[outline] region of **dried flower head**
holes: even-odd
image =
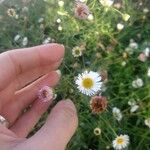
[[[98,128],[93,129],[95,130],[93,131],[96,136],[99,136],[101,133],[101,129],[97,127]]]
[[[15,17],[16,16],[16,12],[15,9],[11,8],[7,10],[7,15],[10,17]]]
[[[75,16],[80,19],[87,19],[90,14],[90,12],[88,6],[84,3],[81,2],[77,0],[75,4]]]
[[[107,70],[102,70],[101,69],[100,74],[102,78],[102,81],[106,81],[107,83],[108,78],[108,74]]]
[[[54,91],[49,87],[48,86],[44,86],[43,88],[39,90],[38,94],[38,98],[43,101],[45,102],[49,101],[53,99],[55,95],[54,96]]]
[[[96,113],[100,113],[106,110],[107,106],[107,98],[102,96],[94,96],[96,97],[92,97],[90,102],[90,106],[92,110],[92,112],[98,114]]]

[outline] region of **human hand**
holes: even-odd
[[[59,81],[60,76],[57,71],[56,71],[62,60],[64,56],[64,46],[57,44],[46,44],[48,45],[39,46],[31,48],[21,49],[9,51],[1,54],[0,55],[0,114],[9,121],[9,129],[0,124],[0,150],[60,150],[64,150],[68,142],[74,133],[77,126],[78,121],[74,104],[69,100],[64,100],[58,103],[52,110],[46,122],[42,128],[34,135],[28,139],[26,138],[29,133],[38,121],[40,117],[48,108],[52,101],[47,102],[43,102],[37,99],[37,93],[43,86],[47,85],[53,88]],[[26,112],[22,113],[24,109],[28,107],[29,105],[33,106]]]

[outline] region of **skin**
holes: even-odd
[[[13,50],[5,52],[0,55],[0,69],[1,67],[0,76],[0,115],[6,118],[9,122],[9,129],[0,124],[0,149],[3,150],[64,150],[68,142],[71,138],[75,131],[77,127],[78,121],[76,109],[74,105],[71,100],[62,100],[53,108],[46,121],[42,128],[35,134],[31,137],[27,139],[26,137],[36,124],[40,118],[43,113],[45,112],[52,102],[53,101],[44,102],[37,100],[37,93],[43,86],[47,85],[51,87],[56,86],[59,81],[60,75],[56,71],[60,64],[64,56],[64,46],[57,44],[49,44],[30,48]],[[23,110],[29,106],[32,105],[30,109],[23,113]]]

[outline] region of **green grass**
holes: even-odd
[[[68,150],[105,150],[107,145],[112,149],[112,142],[117,134],[128,134],[130,137],[130,144],[128,148],[130,150],[150,150],[150,129],[144,125],[144,121],[146,118],[150,118],[150,79],[147,75],[147,70],[150,65],[150,58],[145,62],[140,62],[137,58],[144,48],[150,45],[150,13],[144,14],[142,10],[146,7],[150,9],[150,2],[143,0],[143,5],[139,6],[140,1],[122,0],[123,7],[118,10],[114,7],[110,7],[107,12],[98,0],[86,1],[94,17],[93,21],[77,19],[74,15],[74,0],[64,0],[65,4],[64,7],[60,8],[56,0],[48,0],[45,2],[41,0],[31,0],[31,3],[25,4],[18,0],[7,0],[2,4],[0,4],[0,48],[1,52],[11,49],[23,47],[20,41],[14,42],[15,35],[19,34],[23,37],[28,37],[29,41],[27,47],[42,44],[45,38],[50,37],[56,41],[56,42],[64,44],[66,48],[66,54],[61,68],[62,74],[62,79],[60,84],[56,89],[58,96],[57,100],[63,99],[68,97],[72,99],[77,107],[79,118],[79,126],[76,133],[67,147]],[[108,97],[108,106],[107,111],[99,115],[92,114],[89,104],[90,98],[80,93],[74,83],[74,77],[86,70],[98,71],[102,68],[108,70],[108,81],[106,85],[107,90],[101,94]],[[135,50],[133,55],[129,55],[125,60],[122,56],[125,49],[129,45],[130,39],[134,39],[138,44],[139,48]],[[76,58],[72,57],[72,47],[83,45],[84,43],[86,48],[82,57]],[[115,120],[112,114],[112,107],[116,107],[120,108],[123,114],[123,120],[119,123]],[[132,99],[138,100],[139,110],[132,114],[129,112],[130,108],[127,102]],[[136,89],[132,87],[132,81],[138,77],[140,77],[144,82],[144,87]],[[14,8],[19,16],[19,20],[7,15],[7,10],[12,7]],[[32,134],[44,123],[47,113],[46,113],[33,131]],[[101,128],[102,132],[101,136],[95,136],[93,130],[97,127]],[[122,14],[126,13],[131,16],[128,22],[123,21]],[[121,21],[125,26],[122,31],[118,31],[116,27]],[[58,23],[55,22],[59,18],[62,20],[61,25],[63,29],[62,31],[58,31]],[[42,23],[38,23],[39,18],[44,17],[44,22]],[[96,58],[96,53],[101,53],[101,58]],[[22,11],[22,10],[26,6],[28,9],[27,13]],[[75,68],[72,67],[76,62],[80,65]],[[123,61],[126,61],[126,67],[121,65]],[[111,51],[107,50],[111,47]],[[41,28],[41,24],[44,26]]]

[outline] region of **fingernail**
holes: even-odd
[[[71,108],[76,112],[76,109],[74,103],[71,101],[73,100],[67,99],[65,100],[64,101],[66,106],[70,107]]]
[[[61,76],[61,71],[60,70],[56,70],[56,72],[59,76],[60,78]]]

